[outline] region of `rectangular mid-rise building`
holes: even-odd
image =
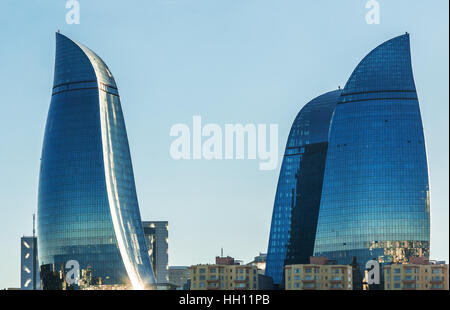
[[[285,290],[353,290],[353,284],[352,265],[336,265],[324,258],[320,257],[311,257],[310,264],[301,264],[285,265]]]
[[[234,258],[228,257],[216,257],[216,264],[203,264],[191,266],[190,268],[191,290],[255,290],[259,289],[258,280],[258,268],[253,265],[241,265],[235,262]]]
[[[25,236],[21,238],[21,290],[27,290],[40,289],[40,277],[38,257],[37,248],[37,237],[29,236]]]
[[[429,262],[425,260],[421,262],[420,260],[410,260],[410,262],[406,264],[396,264],[386,265],[383,267],[384,277],[384,290],[449,290],[448,279],[449,270],[447,264],[443,264],[443,262]]]
[[[168,221],[142,221],[143,226],[145,239],[152,265],[155,276],[155,279],[158,284],[167,284],[169,280],[168,271]]]

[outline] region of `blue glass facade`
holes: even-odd
[[[131,284],[135,288],[143,288],[155,282],[145,242],[138,205],[127,135],[118,92],[113,76],[104,62],[88,48],[58,33],[56,33],[56,54],[53,92],[46,125],[41,161],[38,201],[39,260],[41,265],[54,264],[58,270],[63,269],[66,262],[70,260],[78,260],[81,269],[92,268],[94,278],[104,284]]]
[[[409,35],[405,34],[383,43],[364,58],[353,72],[344,89],[334,113],[330,130],[329,141],[318,224],[314,251],[314,255],[336,259],[338,263],[349,264],[353,255],[363,270],[367,260],[375,259],[381,262],[406,262],[409,256],[429,256],[430,224],[429,187],[426,151],[419,105],[412,72]]]
[[[337,90],[317,97],[305,105],[298,114],[291,128],[287,142],[278,182],[273,211],[266,266],[266,275],[271,276],[276,284],[281,284],[283,279],[283,269],[285,262],[292,263],[309,263],[303,261],[313,254],[314,241],[322,187],[323,174],[328,142],[328,133],[333,112],[338,102],[341,91]]]
[[[426,150],[419,106],[412,70],[409,35],[405,34],[383,43],[366,56],[355,69],[342,91],[331,92],[314,99],[299,112],[290,132],[282,165],[275,200],[268,249],[266,272],[278,284],[283,284],[283,265],[288,264],[307,264],[310,255],[325,256],[342,264],[357,263],[362,273],[368,260],[375,259],[381,263],[404,262],[411,256],[429,256],[430,226],[430,201]],[[360,288],[361,283],[357,283],[354,288]]]

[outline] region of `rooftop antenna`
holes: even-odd
[[[221,249],[221,257],[223,257],[223,246]]]
[[[340,91],[341,88],[339,84],[338,88]]]
[[[58,28],[57,33],[60,33],[60,29],[59,30]]]

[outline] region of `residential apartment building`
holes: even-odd
[[[384,290],[449,290],[448,279],[448,273],[449,275],[448,265],[439,262],[427,261],[425,258],[423,261],[410,259],[410,263],[404,264],[394,264],[383,266],[384,276]]]
[[[192,266],[190,268],[191,290],[255,290],[259,289],[258,284],[258,269],[256,266],[248,265],[241,265],[235,262],[233,258],[229,257],[216,257],[216,264],[203,264]]]
[[[310,264],[301,264],[285,265],[285,290],[352,290],[353,286],[352,265],[333,265],[333,261],[329,261],[323,257],[310,257]]]

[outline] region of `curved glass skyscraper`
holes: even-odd
[[[56,33],[56,54],[53,91],[45,131],[40,170],[38,205],[39,259],[41,266],[54,264],[56,270],[63,270],[66,262],[70,260],[79,261],[80,269],[91,270],[94,283],[111,284],[130,284],[137,289],[143,288],[155,281],[145,243],[139,210],[128,142],[117,86],[111,73],[105,63],[90,49],[58,33]]]
[[[266,275],[271,276],[276,284],[281,284],[283,279],[283,268],[286,263],[309,263],[309,258],[313,253],[314,242],[322,188],[323,175],[328,144],[328,133],[333,112],[339,99],[341,91],[336,90],[317,97],[305,105],[298,114],[291,128],[287,142],[277,187],[273,212],[266,266]]]
[[[373,259],[383,262],[404,262],[411,256],[429,256],[430,214],[427,159],[421,118],[411,63],[409,34],[405,34],[388,41],[379,46],[364,58],[353,72],[343,91],[332,120],[314,253],[318,256],[326,256],[344,264],[350,263],[352,256],[356,257],[358,263],[364,268],[367,261]]]
[[[429,256],[430,220],[429,190],[427,160],[420,110],[412,71],[409,35],[405,34],[383,43],[366,56],[355,69],[342,91],[331,92],[315,99],[301,110],[295,121],[290,133],[280,173],[273,212],[267,259],[266,274],[273,277],[274,283],[281,284],[283,279],[283,265],[288,264],[307,264],[310,255],[325,256],[342,264],[358,263],[362,272],[368,260],[375,259],[380,262],[406,262],[410,256]]]

